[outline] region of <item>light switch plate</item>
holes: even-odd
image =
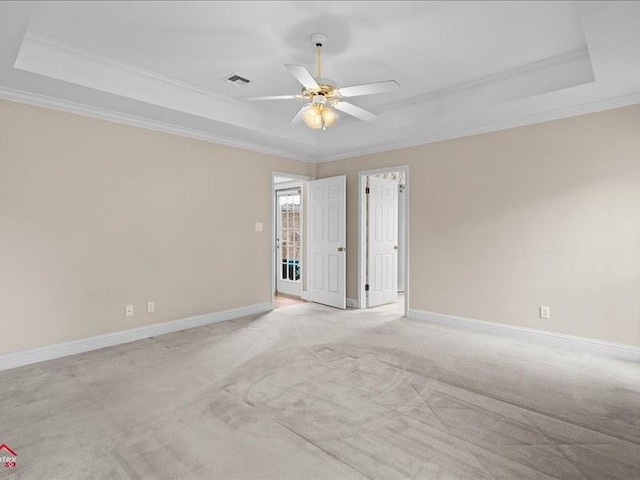
[[[263,230],[263,223],[259,222],[258,221],[255,225],[255,231],[258,232],[262,232]]]

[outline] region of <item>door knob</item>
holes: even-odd
[[[338,247],[337,250],[339,252],[341,252],[346,251],[346,247]]]
[[[399,249],[398,245],[394,245],[394,250],[398,250]]]

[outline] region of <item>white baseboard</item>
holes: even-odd
[[[180,319],[96,336],[32,349],[4,354],[0,355],[0,371],[90,351],[184,330],[192,328],[271,311],[273,306],[270,302],[253,305]]]
[[[438,324],[472,330],[509,336],[536,342],[558,348],[565,348],[618,359],[636,361],[640,361],[640,347],[599,340],[553,332],[491,322],[456,316],[413,309],[409,309],[408,316],[413,319],[427,321]]]
[[[354,299],[348,298],[346,298],[346,304],[347,308],[349,308],[358,309],[359,307],[358,301]]]
[[[303,290],[301,293],[301,299],[309,301],[309,296],[308,291]]]

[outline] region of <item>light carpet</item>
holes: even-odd
[[[217,324],[0,373],[0,444],[6,443],[19,454],[16,469],[0,468],[0,479],[341,479],[362,478],[407,479],[640,479],[640,365],[541,346],[519,340],[402,319],[395,306],[343,311],[309,303],[276,310],[264,315]]]

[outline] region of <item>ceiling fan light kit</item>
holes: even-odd
[[[248,100],[276,100],[303,99],[307,102],[289,123],[293,125],[303,121],[309,128],[325,130],[336,123],[339,117],[335,110],[337,110],[364,121],[372,121],[377,117],[374,113],[370,112],[344,100],[343,98],[389,92],[399,88],[398,82],[391,80],[339,88],[333,80],[322,77],[321,49],[327,39],[327,35],[320,33],[314,33],[310,38],[317,50],[317,76],[313,77],[305,67],[300,65],[286,64],[287,69],[303,87],[300,95],[286,95],[251,97],[244,98]]]
[[[314,129],[321,129],[326,130],[326,128],[331,126],[338,120],[338,116],[333,109],[322,104],[313,104],[307,106],[304,111],[302,117],[306,125]]]

